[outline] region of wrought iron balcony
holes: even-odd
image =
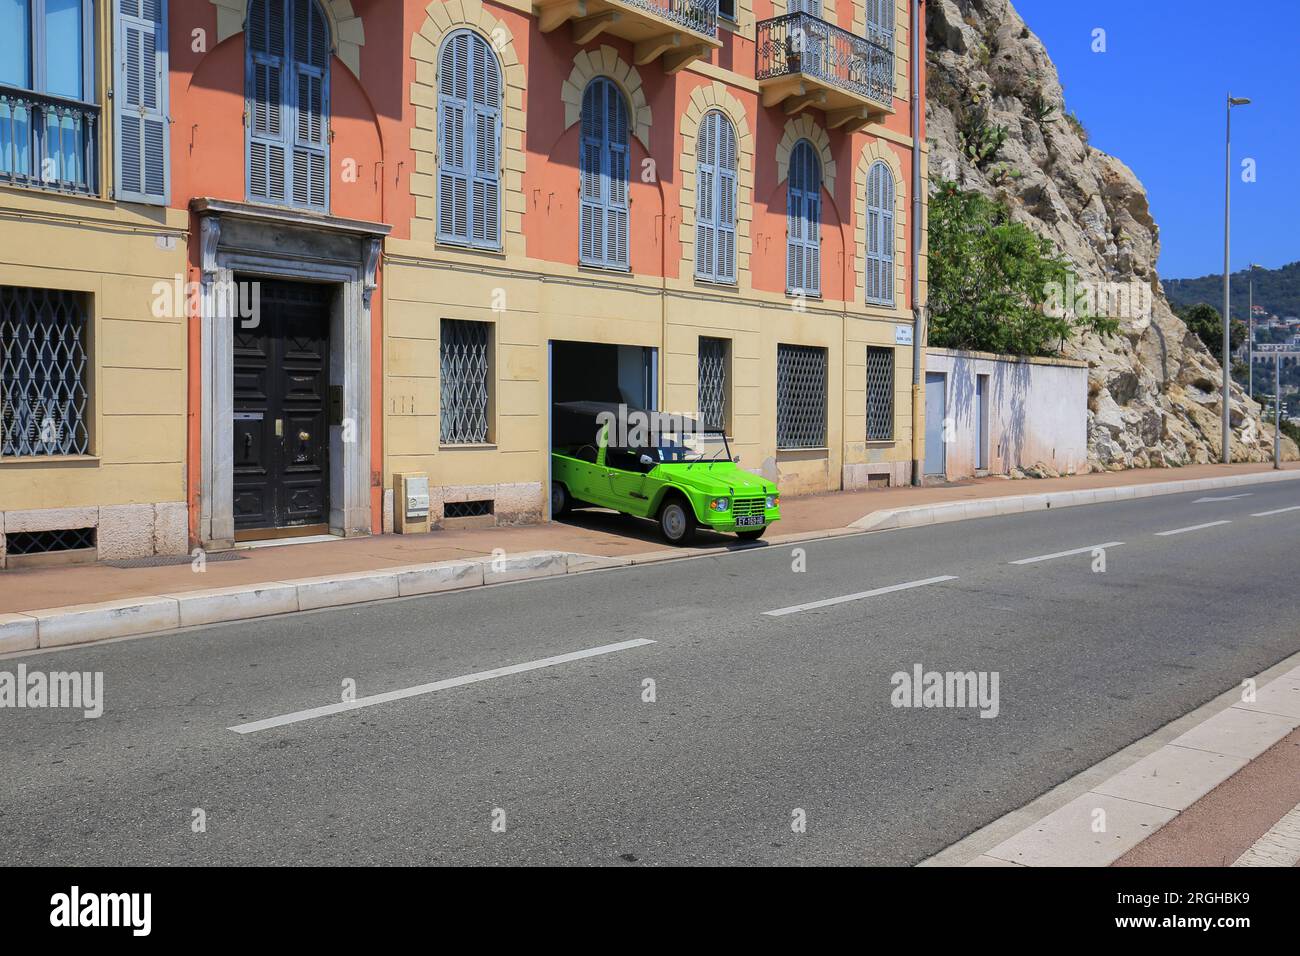
[[[895,86],[895,62],[892,48],[879,40],[858,36],[810,14],[798,12],[758,22],[756,44],[756,74],[766,107],[783,104],[785,112],[792,115],[810,106],[827,112],[829,126],[856,129],[866,124],[873,116],[892,111]]]
[[[0,183],[83,194],[96,194],[98,190],[98,165],[99,107],[57,97],[0,86]]]
[[[538,11],[540,30],[546,34],[570,22],[573,41],[584,46],[603,33],[633,42],[635,64],[643,65],[662,57],[666,72],[675,73],[721,45],[717,37],[717,0],[535,0],[534,7]]]

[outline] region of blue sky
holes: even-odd
[[[1272,269],[1300,258],[1300,8],[1299,0],[1086,0],[1011,0],[1016,9],[1045,44],[1059,70],[1068,108],[1078,113],[1095,146],[1120,158],[1135,171],[1148,190],[1153,214],[1161,229],[1160,275],[1164,279],[1194,277],[1223,271],[1224,102],[1227,92],[1252,98],[1253,104],[1233,110],[1232,270],[1243,269],[1252,261]],[[1257,182],[1244,184],[1240,162],[1248,157],[1256,160]],[[1093,30],[1105,29],[1106,53],[1093,53]]]

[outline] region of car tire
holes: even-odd
[[[766,531],[766,527],[761,528],[736,531],[737,537],[744,541],[755,541],[761,538]]]
[[[688,544],[693,538],[696,528],[695,517],[688,502],[678,495],[673,495],[666,500],[660,509],[658,519],[661,534],[668,543],[677,546]]]
[[[558,518],[568,513],[571,509],[573,502],[565,486],[559,482],[552,482],[551,489],[551,518]]]

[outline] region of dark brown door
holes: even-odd
[[[234,342],[234,518],[237,537],[245,538],[288,528],[310,529],[328,524],[329,503],[327,401],[329,357],[328,334],[332,286],[261,280],[259,322],[253,329],[236,319]]]

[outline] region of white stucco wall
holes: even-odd
[[[1086,364],[1069,360],[1026,359],[985,353],[937,349],[927,349],[927,372],[947,374],[945,419],[952,420],[947,432],[945,471],[948,481],[969,477],[977,474],[978,412],[976,376],[987,375],[988,427],[987,474],[1003,474],[1042,462],[1062,473],[1078,470],[1087,460],[1087,402],[1088,372]]]

